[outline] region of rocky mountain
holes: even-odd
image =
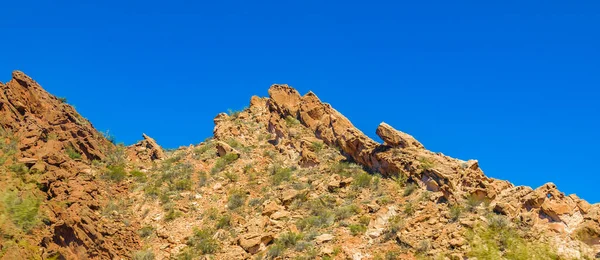
[[[50,95],[22,72],[14,72],[12,80],[0,86],[1,165],[0,186],[0,259],[378,259],[594,259],[600,251],[600,225],[599,204],[592,205],[574,195],[564,195],[551,182],[536,189],[486,177],[475,160],[464,161],[429,151],[416,139],[382,122],[375,132],[385,143],[378,143],[353,126],[349,120],[311,92],[303,96],[287,85],[272,85],[268,97],[252,97],[248,109],[215,116],[214,136],[197,145],[166,151],[145,134],[139,143],[128,147],[113,144],[63,100]]]

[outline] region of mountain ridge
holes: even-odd
[[[458,259],[488,253],[507,258],[525,244],[540,248],[550,245],[557,252],[535,251],[522,254],[535,258],[551,256],[576,259],[595,256],[600,248],[600,204],[590,204],[573,194],[566,196],[550,182],[535,189],[525,186],[514,186],[510,182],[486,177],[475,160],[464,161],[429,151],[413,137],[383,122],[375,130],[384,143],[378,143],[353,126],[349,119],[321,100],[312,92],[302,95],[288,85],[278,84],[270,86],[267,97],[252,96],[248,109],[230,114],[221,113],[214,118],[213,138],[196,146],[182,147],[172,152],[164,151],[155,140],[144,134],[142,142],[126,147],[113,144],[70,106],[46,92],[33,79],[16,70],[12,80],[5,84],[0,83],[0,124],[5,132],[12,132],[17,140],[15,149],[1,151],[10,173],[2,177],[14,185],[3,192],[27,191],[39,196],[40,210],[46,218],[33,223],[37,230],[5,231],[10,239],[2,240],[3,258],[10,259],[14,252],[23,252],[33,258],[135,258],[145,254],[159,259],[203,255],[237,259],[255,256],[269,258],[306,256],[363,259],[377,258],[377,252],[394,252],[401,259],[440,257]],[[506,245],[491,253],[468,234],[483,239],[482,227],[493,229],[492,222],[502,220],[511,238],[524,244],[512,248]],[[311,249],[288,249],[291,234]],[[18,240],[39,246],[41,254],[19,245]],[[11,215],[7,198],[3,207],[6,217]],[[42,240],[36,240],[30,232],[42,232]],[[36,183],[37,188],[20,188],[27,183]],[[5,225],[18,227],[18,221],[12,220]],[[23,166],[22,170],[12,171],[11,165]],[[216,221],[216,230],[206,229]],[[141,232],[148,227],[149,236]],[[228,216],[226,221],[217,215]],[[210,233],[214,241],[205,236]]]

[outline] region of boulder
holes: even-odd
[[[394,147],[404,148],[411,147],[423,149],[425,147],[412,136],[397,130],[392,127],[384,122],[383,122],[377,127],[376,134],[388,145]]]

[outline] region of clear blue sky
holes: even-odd
[[[600,201],[597,187],[600,182],[599,158],[600,62],[600,1],[464,1],[372,1],[367,5],[365,1],[256,1],[122,1],[28,1],[1,2],[0,81],[8,81],[12,70],[23,70],[55,95],[65,97],[100,130],[110,130],[120,141],[130,144],[141,138],[143,131],[167,148],[199,142],[212,134],[212,119],[218,112],[246,107],[252,94],[265,96],[271,83],[288,83],[304,93],[311,90],[351,119],[357,127],[374,138],[377,125],[383,121],[418,138],[428,149],[463,159],[477,158],[488,176],[509,180],[518,185],[538,186],[553,181],[564,192],[577,194],[593,202]]]

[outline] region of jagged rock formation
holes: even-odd
[[[127,155],[130,161],[137,163],[150,163],[154,161],[165,159],[166,157],[165,153],[162,147],[158,145],[154,139],[150,137],[145,134],[142,134],[143,139],[137,143],[131,146],[127,147]]]
[[[18,246],[3,248],[7,252],[2,258],[6,259],[52,257],[72,259],[85,257],[103,259],[129,255],[129,249],[139,247],[139,243],[132,228],[125,227],[114,221],[101,218],[97,211],[106,204],[109,188],[114,196],[124,190],[97,180],[93,177],[99,173],[89,164],[93,160],[102,160],[114,146],[95,130],[91,124],[77,113],[73,107],[46,92],[32,79],[20,71],[14,71],[10,81],[5,84],[0,84],[0,128],[3,134],[1,141],[14,140],[15,149],[11,151],[7,149],[0,151],[0,155],[14,158],[11,163],[10,159],[4,164],[21,163],[27,168],[19,172],[30,172],[31,176],[20,176],[35,182],[39,189],[38,193],[43,194],[41,209],[44,215],[43,227],[36,231],[29,244],[43,248],[41,252],[30,252],[26,247]],[[1,192],[24,192],[21,186],[3,186]],[[4,184],[10,184],[10,173],[4,172],[1,177]],[[0,239],[0,245],[10,241]],[[6,236],[12,236],[9,231]]]
[[[379,259],[414,259],[418,258],[463,259],[474,257],[481,259],[548,259],[552,258],[569,259],[592,258],[600,251],[600,217],[598,204],[592,205],[574,195],[565,195],[550,183],[536,189],[513,185],[509,182],[486,177],[475,160],[464,161],[429,151],[415,138],[382,122],[375,131],[384,143],[378,143],[353,126],[349,120],[311,92],[303,96],[287,85],[273,85],[269,90],[269,98],[251,97],[249,108],[229,115],[222,113],[215,117],[214,137],[200,144],[166,152],[151,138],[144,134],[141,142],[125,148],[111,144],[70,106],[47,93],[34,81],[20,72],[14,72],[12,81],[0,85],[0,124],[4,133],[15,133],[12,137],[4,136],[0,148],[1,166],[15,172],[2,175],[0,181],[11,180],[10,194],[40,194],[45,200],[40,204],[46,219],[33,228],[12,236],[0,236],[0,258],[13,259],[25,255],[31,258],[63,257],[69,259],[114,259],[135,257],[139,259],[195,258],[209,254],[218,259]],[[14,165],[23,165],[28,175],[21,181]],[[28,250],[22,241],[38,246],[41,251]],[[12,230],[3,230],[4,215],[0,215],[0,233],[7,234]],[[0,201],[0,214],[5,214],[7,207],[4,199]],[[7,147],[14,138],[16,148],[11,152]]]

